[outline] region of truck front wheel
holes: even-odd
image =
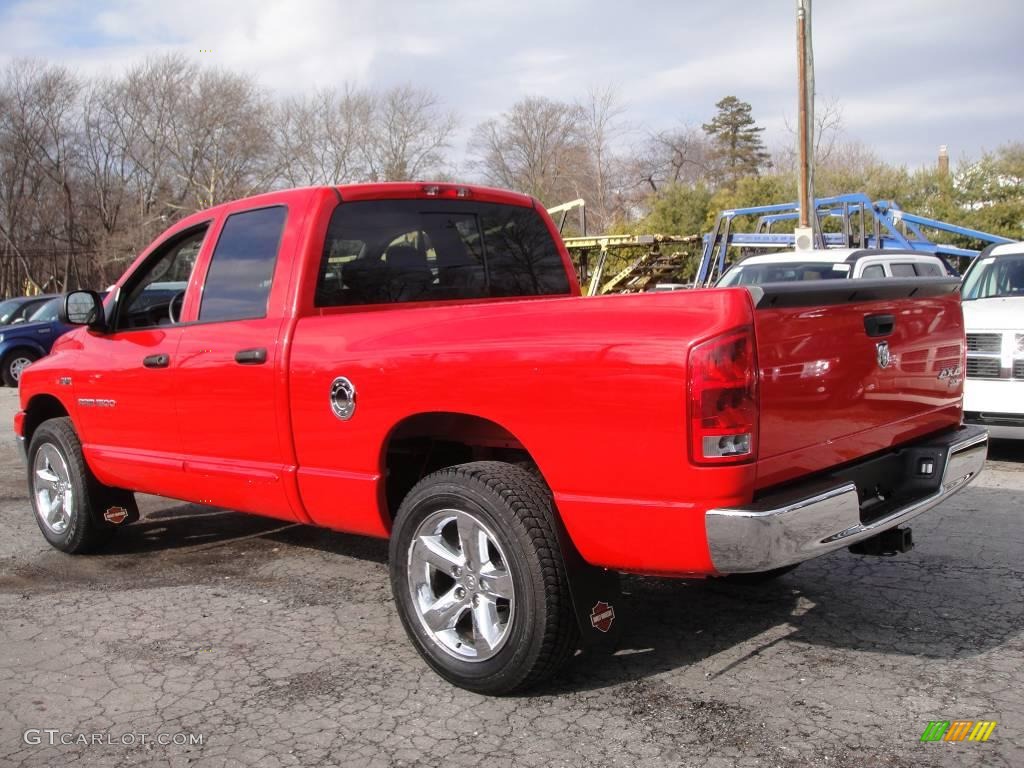
[[[390,544],[390,570],[393,593],[405,630],[422,657],[436,672],[454,684],[476,692],[497,695],[525,689],[552,675],[575,649],[577,633],[565,567],[559,547],[550,492],[540,479],[524,468],[500,462],[473,462],[443,469],[422,479],[405,497],[396,516]]]
[[[97,521],[93,512],[98,484],[86,465],[77,434],[68,418],[55,418],[42,423],[32,436],[28,454],[28,482],[36,520],[43,535],[52,546],[67,553],[77,554],[95,550],[108,540],[113,530]]]

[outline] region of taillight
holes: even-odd
[[[757,369],[753,327],[743,327],[694,346],[689,355],[689,405],[691,441],[690,445],[691,461],[700,464],[739,463],[755,459],[757,446],[758,408]]]

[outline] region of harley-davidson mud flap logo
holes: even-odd
[[[598,601],[593,608],[590,617],[591,623],[594,628],[604,633],[609,631],[615,619],[615,612],[613,607],[609,604],[602,601]]]
[[[118,525],[122,523],[128,516],[128,512],[125,508],[118,506],[112,506],[106,510],[103,514],[104,519],[111,524]]]

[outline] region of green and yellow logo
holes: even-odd
[[[977,721],[955,720],[953,721],[929,721],[920,739],[921,742],[933,742],[942,741],[953,742],[968,741],[983,742],[988,740],[997,725],[997,721]]]

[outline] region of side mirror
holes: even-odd
[[[106,326],[102,300],[99,294],[93,291],[83,291],[72,291],[66,295],[59,313],[59,318],[62,323],[73,325],[84,325],[93,330],[104,331]]]

